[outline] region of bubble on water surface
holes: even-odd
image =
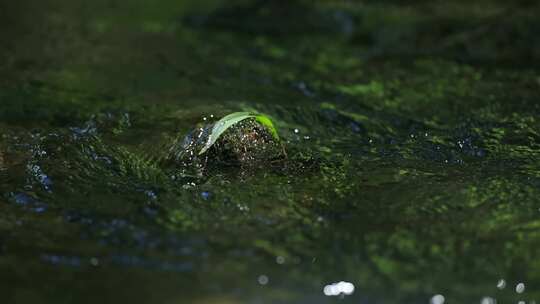
[[[250,210],[249,206],[248,206],[244,204],[237,204],[237,207],[240,211],[245,212],[249,212]]]
[[[268,276],[264,275],[260,275],[257,280],[260,285],[267,285],[269,283],[269,279]]]
[[[496,304],[496,300],[494,298],[490,297],[483,297],[480,302],[482,304]]]
[[[523,283],[519,283],[517,284],[515,289],[517,293],[523,293],[525,290],[525,284]]]
[[[90,264],[95,267],[99,266],[100,263],[98,258],[93,257],[91,258],[90,259]]]
[[[504,279],[500,279],[497,284],[497,288],[502,290],[503,289],[506,287],[506,281]]]
[[[437,294],[433,296],[430,301],[430,304],[444,304],[445,302],[445,298],[444,296],[440,294]]]

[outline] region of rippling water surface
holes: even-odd
[[[511,4],[494,0],[475,3],[376,2],[244,1],[234,4],[217,1],[55,1],[0,3],[0,302],[11,303],[395,303],[535,303],[540,300],[540,72],[540,42],[535,14],[540,8],[534,3]],[[203,177],[187,177],[158,162],[176,139],[200,124],[235,111],[256,111],[270,115],[279,130],[289,157],[281,166],[246,168],[216,168]]]

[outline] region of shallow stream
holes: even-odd
[[[540,7],[532,1],[362,1],[239,1],[232,6],[228,1],[96,1],[26,0],[0,3],[0,303],[367,303],[535,303],[540,300],[540,40],[537,18]],[[173,168],[155,165],[175,140],[206,121],[237,111],[256,111],[272,117],[291,160],[282,166],[217,168],[202,178],[179,176]]]

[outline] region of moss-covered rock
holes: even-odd
[[[164,161],[164,164],[176,166],[186,173],[194,173],[201,174],[211,168],[226,167],[239,167],[246,168],[263,166],[283,160],[285,156],[285,151],[280,141],[274,137],[269,129],[261,124],[254,118],[249,118],[239,122],[227,129],[205,153],[201,153],[208,144],[215,123],[203,125],[189,132],[186,136],[179,138],[172,144]]]

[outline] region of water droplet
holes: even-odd
[[[329,296],[333,296],[337,293],[336,292],[333,285],[326,285],[323,290],[324,295]]]
[[[99,266],[99,259],[95,257],[93,257],[90,259],[90,263],[91,265],[96,267]]]
[[[157,195],[154,191],[150,190],[145,190],[144,193],[149,199],[153,201],[157,200]]]
[[[444,304],[445,300],[445,297],[443,295],[439,294],[437,294],[432,297],[430,301],[430,304]]]
[[[257,280],[260,285],[265,285],[269,283],[269,278],[265,275],[260,275]]]
[[[525,284],[523,283],[519,283],[517,284],[515,289],[517,293],[523,293],[525,290]]]
[[[504,279],[500,279],[497,284],[497,288],[501,290],[505,288],[506,286],[506,281]]]

